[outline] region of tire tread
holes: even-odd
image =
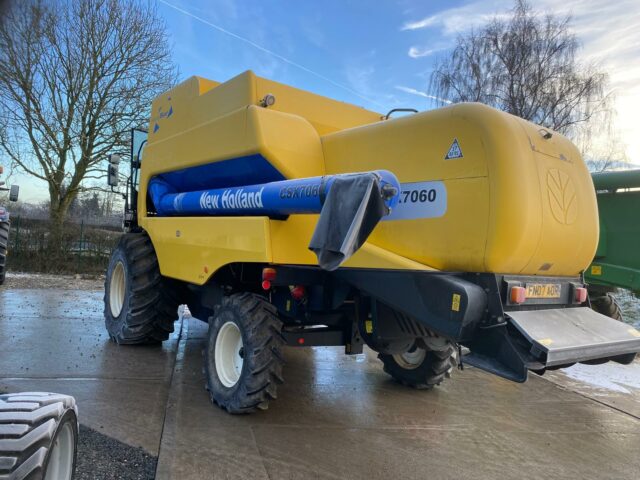
[[[231,295],[224,298],[221,306],[209,321],[210,325],[209,342],[214,342],[215,329],[222,327],[222,321],[215,318],[223,312],[233,311],[246,340],[244,347],[245,351],[245,360],[243,368],[250,369],[243,372],[231,395],[222,394],[219,390],[218,383],[211,377],[216,375],[208,358],[213,354],[213,345],[208,345],[205,355],[205,371],[210,398],[213,403],[233,414],[243,414],[267,409],[270,401],[277,399],[277,385],[283,383],[282,369],[284,362],[281,352],[284,342],[281,332],[282,324],[277,315],[277,309],[262,297],[251,293],[244,292]]]
[[[10,227],[10,221],[0,221],[0,285],[4,284],[6,277],[6,264],[8,248],[8,243]]]
[[[149,344],[158,343],[168,339],[174,328],[179,302],[173,288],[172,282],[161,275],[156,254],[150,239],[146,233],[127,233],[122,236],[116,249],[121,249],[127,261],[130,283],[127,287],[128,305],[126,316],[122,322],[117,322],[111,314],[109,303],[109,288],[110,276],[106,274],[105,281],[104,313],[107,327],[111,339],[120,344]]]
[[[616,320],[623,321],[623,315],[620,307],[615,297],[612,293],[608,292],[603,295],[591,299],[592,309],[601,314]]]
[[[383,370],[399,383],[417,389],[424,390],[431,389],[450,377],[451,373],[457,364],[457,352],[453,344],[448,344],[447,348],[442,350],[427,350],[424,362],[418,368],[410,370],[404,368],[398,364],[392,355],[379,353],[378,358],[383,362]]]
[[[15,480],[31,478],[39,478],[43,476],[48,452],[60,423],[72,410],[75,421],[74,429],[77,441],[77,410],[76,403],[73,397],[66,395],[38,392],[26,392],[0,395],[0,480]]]

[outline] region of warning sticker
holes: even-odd
[[[383,218],[383,220],[399,220],[429,218],[435,218],[443,216],[447,209],[447,191],[443,181],[426,181],[420,182],[402,183],[399,202],[389,215]]]
[[[459,312],[460,310],[461,295],[459,294],[453,294],[452,297],[452,303],[451,310],[454,311]]]
[[[463,156],[460,145],[456,137],[451,145],[445,157],[445,160],[455,159],[459,158],[463,158]]]
[[[373,333],[373,324],[372,320],[366,320],[365,323],[365,330],[367,334],[369,334]]]

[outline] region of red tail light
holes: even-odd
[[[510,299],[511,303],[515,303],[517,304],[524,303],[526,299],[526,289],[523,287],[517,286],[513,286],[510,290]]]
[[[587,289],[583,287],[580,287],[575,289],[575,301],[578,303],[584,303],[587,299],[588,293]]]
[[[306,295],[306,291],[304,286],[299,285],[297,286],[290,286],[290,291],[291,295],[294,300],[298,301],[302,300],[305,296]]]
[[[274,281],[276,277],[276,272],[275,268],[263,268],[262,275],[262,280],[270,281]]]

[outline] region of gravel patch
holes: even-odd
[[[7,272],[4,285],[0,288],[5,289],[45,289],[49,288],[56,289],[94,291],[104,289],[104,276],[76,275],[62,275],[14,272]]]
[[[80,432],[77,456],[77,465],[74,480],[154,480],[157,461],[157,457],[150,455],[140,447],[133,447],[105,435],[83,425],[80,425]]]

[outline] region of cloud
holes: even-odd
[[[429,56],[441,49],[430,49],[413,46],[408,50],[408,55],[412,58],[419,58]]]
[[[425,47],[417,46],[411,46],[407,54],[412,58],[420,58],[430,56],[435,53],[449,48],[452,46],[450,42],[436,42]]]
[[[615,107],[618,111],[618,127],[629,147],[627,151],[632,162],[640,163],[640,125],[637,121],[637,113],[640,109],[640,37],[640,6],[637,0],[564,0],[560,3],[556,0],[538,0],[532,7],[542,15],[549,14],[559,16],[572,15],[571,28],[584,47],[578,52],[578,60],[587,63],[597,62],[600,70],[608,73],[611,86],[617,98]],[[474,0],[460,7],[449,8],[428,16],[407,21],[401,27],[402,31],[414,31],[429,30],[429,35],[438,35],[439,38],[452,40],[455,36],[486,24],[495,17],[506,19],[514,5],[512,0]],[[413,46],[408,55],[414,58],[429,50]]]
[[[448,104],[453,103],[450,100],[431,95],[419,90],[412,88],[398,85],[394,88],[403,92],[414,95],[433,100],[443,103]]]
[[[439,20],[440,15],[432,15],[421,20],[413,22],[408,22],[404,24],[401,30],[414,30],[421,29],[435,25]]]
[[[405,22],[401,27],[401,31],[408,31],[419,30],[433,27],[439,29],[441,34],[450,37],[469,30],[471,28],[479,26],[487,23],[496,17],[506,17],[505,7],[509,7],[513,4],[505,0],[497,2],[477,1],[460,7],[450,8],[424,18],[418,20]]]

